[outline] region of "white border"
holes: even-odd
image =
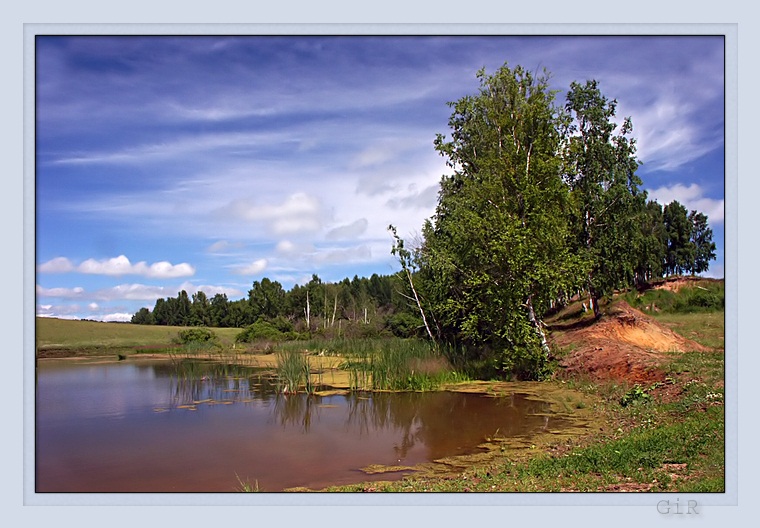
[[[33,86],[33,67],[29,69],[29,51],[33,60],[33,37],[34,33],[159,34],[257,34],[408,34],[631,34],[726,34],[726,237],[726,267],[727,303],[726,320],[727,380],[738,379],[738,260],[739,215],[738,210],[738,108],[739,96],[738,73],[738,26],[733,24],[665,25],[659,24],[602,25],[574,24],[551,25],[539,24],[515,25],[483,24],[423,24],[399,25],[371,24],[359,26],[347,24],[223,25],[206,24],[178,25],[171,24],[145,25],[36,24],[24,26],[24,192],[23,197],[24,235],[23,239],[24,357],[24,503],[29,505],[48,504],[85,505],[100,504],[187,505],[210,504],[237,505],[402,505],[468,506],[529,504],[534,506],[621,505],[605,520],[619,524],[635,512],[654,513],[658,495],[587,494],[575,495],[542,494],[492,495],[397,495],[385,496],[264,494],[260,495],[128,495],[134,500],[124,501],[122,495],[45,495],[42,501],[33,491],[33,365],[34,319],[34,212],[33,89],[30,98],[29,86]],[[727,427],[726,494],[712,495],[680,496],[682,500],[695,499],[702,505],[738,505],[738,387],[729,381],[726,391],[727,411]],[[549,508],[559,515],[560,522],[567,520],[568,508]],[[354,519],[362,524],[372,524],[373,518],[360,513]],[[459,519],[463,524],[472,520],[472,512]],[[446,515],[450,521],[458,519],[459,515],[452,512]],[[657,515],[647,515],[648,520],[658,519]],[[647,506],[646,511],[631,505]],[[709,500],[719,497],[729,502]],[[339,514],[337,522],[341,522],[345,514]],[[31,423],[29,413],[29,402],[32,406]],[[17,139],[6,144],[19,144]],[[665,498],[674,499],[669,493]]]

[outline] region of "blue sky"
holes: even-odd
[[[536,37],[297,37],[38,37],[36,44],[36,242],[38,315],[127,321],[141,306],[152,307],[158,297],[176,296],[178,290],[226,293],[231,300],[245,297],[252,282],[266,276],[288,287],[307,282],[314,272],[326,281],[396,272],[387,225],[393,223],[403,237],[412,239],[435,209],[438,181],[449,169],[432,147],[436,133],[448,133],[449,102],[477,91],[476,71],[483,66],[490,73],[505,63],[550,71],[560,104],[571,82],[597,78],[605,95],[618,100],[618,121],[630,115],[642,165],[638,172],[651,198],[667,203],[675,199],[708,215],[718,250],[707,276],[723,277],[724,139],[724,46],[723,37]]]

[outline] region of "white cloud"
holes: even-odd
[[[420,209],[433,210],[437,204],[438,198],[438,193],[440,189],[440,184],[435,184],[418,191],[415,185],[410,185],[408,192],[405,196],[397,197],[391,199],[386,202],[388,206],[394,209]]]
[[[64,305],[38,304],[36,308],[36,315],[40,317],[53,317],[63,319],[79,319],[79,313],[80,309],[79,305]]]
[[[132,318],[133,314],[127,313],[113,313],[101,316],[93,317],[94,320],[98,320],[104,322],[130,322]]]
[[[314,253],[315,249],[312,243],[303,241],[293,242],[289,240],[282,240],[276,245],[275,250],[278,255],[286,258],[291,261],[294,259],[306,257]]]
[[[152,286],[140,284],[122,284],[113,287],[99,290],[93,293],[92,297],[102,301],[125,300],[156,301],[156,299],[170,295],[175,296],[177,291],[170,291],[170,289],[160,286]]]
[[[361,245],[355,247],[331,249],[318,252],[315,256],[315,261],[320,263],[335,264],[340,264],[361,261],[367,261],[371,259],[372,253],[368,245]]]
[[[672,171],[702,156],[723,146],[723,131],[718,122],[715,128],[706,127],[703,121],[704,117],[700,112],[701,108],[698,103],[692,104],[679,97],[670,90],[666,89],[659,92],[655,101],[647,101],[644,105],[633,107],[620,106],[617,112],[618,116],[631,116],[636,140],[637,156],[645,165],[648,170],[657,170]]]
[[[262,258],[254,261],[248,265],[242,266],[239,267],[235,270],[237,274],[246,275],[255,275],[260,273],[266,269],[268,265],[268,261]]]
[[[374,167],[386,166],[394,161],[414,147],[408,138],[402,139],[381,139],[375,144],[365,148],[355,155],[349,164],[349,168],[353,170]],[[421,142],[419,138],[413,138],[417,143]],[[425,143],[425,147],[430,146]]]
[[[67,298],[81,298],[85,291],[83,287],[65,288],[61,287],[55,288],[47,288],[37,285],[36,288],[36,292],[37,296],[42,297]]]
[[[360,236],[367,230],[368,222],[366,218],[361,218],[349,224],[336,227],[326,233],[325,237],[329,240],[337,240],[353,238]]]
[[[163,261],[146,266],[142,261],[134,266],[139,270],[139,274],[151,278],[174,278],[191,276],[195,274],[195,270],[194,267],[186,263],[182,263],[174,265],[169,262]]]
[[[724,200],[708,198],[703,195],[704,191],[698,184],[691,184],[687,186],[679,183],[668,187],[664,186],[653,190],[647,190],[648,197],[656,201],[664,206],[675,200],[682,204],[689,211],[696,210],[706,215],[711,224],[718,224],[723,222],[724,218]]]
[[[239,249],[243,247],[243,243],[233,243],[226,240],[219,240],[206,248],[206,251],[210,253],[222,253],[231,250],[235,249]]]
[[[134,275],[139,275],[151,278],[176,278],[194,275],[195,271],[194,267],[186,263],[174,265],[169,262],[163,261],[149,265],[144,261],[132,264],[126,256],[121,255],[114,258],[102,260],[87,259],[75,267],[66,257],[60,257],[53,259],[38,266],[38,271],[49,273],[62,273],[75,271],[80,273],[111,276]]]
[[[37,270],[42,273],[67,273],[74,270],[74,266],[69,259],[62,257],[58,257],[37,266]]]
[[[324,215],[320,201],[316,198],[305,193],[296,193],[289,196],[280,204],[258,204],[250,200],[236,200],[215,211],[216,217],[230,217],[249,222],[263,222],[276,234],[286,234],[317,231],[321,228]]]

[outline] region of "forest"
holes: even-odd
[[[575,298],[584,298],[596,317],[601,317],[600,303],[620,290],[638,287],[665,276],[704,273],[716,254],[707,215],[674,201],[664,206],[648,198],[639,176],[633,125],[629,117],[616,122],[617,101],[604,96],[597,81],[572,82],[563,102],[557,103],[557,90],[549,90],[549,72],[535,74],[519,66],[511,68],[506,64],[493,74],[478,71],[479,91],[450,103],[449,135],[438,134],[432,143],[452,172],[441,177],[436,212],[423,224],[421,238],[409,244],[389,225],[395,243],[388,249],[397,257],[401,270],[395,274],[324,282],[315,274],[309,282],[286,291],[280,283],[266,278],[253,282],[246,299],[231,300],[221,293],[209,299],[203,292],[157,300],[153,309],[143,308],[131,317],[134,324],[246,328],[240,339],[263,337],[294,339],[316,335],[356,337],[392,336],[428,338],[436,347],[445,346],[466,360],[489,358],[499,363],[501,371],[525,379],[541,379],[552,356],[543,317]]]

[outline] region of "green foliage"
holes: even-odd
[[[716,258],[715,251],[716,247],[712,240],[712,230],[708,226],[708,220],[706,215],[693,210],[689,216],[689,221],[691,225],[691,231],[690,242],[693,248],[693,260],[690,264],[690,270],[692,274],[701,273],[708,270],[709,266],[709,261]]]
[[[637,384],[622,396],[620,400],[620,406],[626,407],[630,405],[646,403],[650,401],[651,396],[641,385]]]
[[[665,206],[663,214],[667,235],[667,249],[665,263],[666,273],[671,274],[682,274],[688,270],[695,257],[695,249],[691,242],[691,223],[689,222],[687,209],[677,201],[674,201]]]
[[[290,339],[298,339],[298,335],[292,331],[292,325],[285,324],[282,319],[277,319],[272,322],[260,319],[240,332],[234,340],[239,343],[251,343],[259,340],[276,341],[282,341]],[[286,330],[290,326],[291,330]]]
[[[405,338],[421,336],[422,332],[423,324],[420,318],[413,315],[407,312],[399,312],[392,315],[387,319],[386,324],[389,329],[394,336]]]
[[[180,331],[174,341],[175,343],[187,345],[192,344],[213,344],[218,341],[218,337],[214,332],[207,328],[201,327],[195,327]]]
[[[140,324],[149,325],[154,324],[154,320],[153,315],[147,308],[142,308],[136,313],[135,313],[131,319],[131,324]]]
[[[436,215],[423,227],[424,245],[419,256],[423,295],[430,299],[444,341],[459,344],[477,356],[477,348],[486,345],[499,354],[506,374],[533,379],[540,376],[549,354],[540,320],[552,301],[575,287],[580,263],[570,252],[567,219],[571,206],[562,177],[562,162],[556,154],[561,148],[562,113],[553,105],[554,93],[548,89],[548,74],[537,77],[520,67],[511,70],[505,66],[491,76],[479,71],[480,92],[450,104],[455,109],[448,123],[452,129],[450,142],[440,134],[435,141],[436,148],[445,158],[455,174],[442,178]]]
[[[301,351],[293,350],[281,350],[276,353],[276,369],[279,391],[285,393],[296,393],[302,390],[310,394],[315,390],[311,378],[311,369],[307,358]]]
[[[633,127],[628,118],[619,127],[615,121],[617,101],[606,98],[600,91],[597,81],[591,80],[582,85],[574,82],[567,96],[566,110],[574,120],[567,126],[568,147],[566,153],[567,178],[575,206],[571,219],[576,251],[590,266],[587,273],[586,285],[593,301],[593,308],[598,316],[598,299],[612,294],[614,290],[632,284],[640,259],[641,250],[646,241],[641,226],[646,218],[645,207],[646,194],[638,189],[642,182],[635,173],[639,165],[635,157],[635,140],[628,137]]]

